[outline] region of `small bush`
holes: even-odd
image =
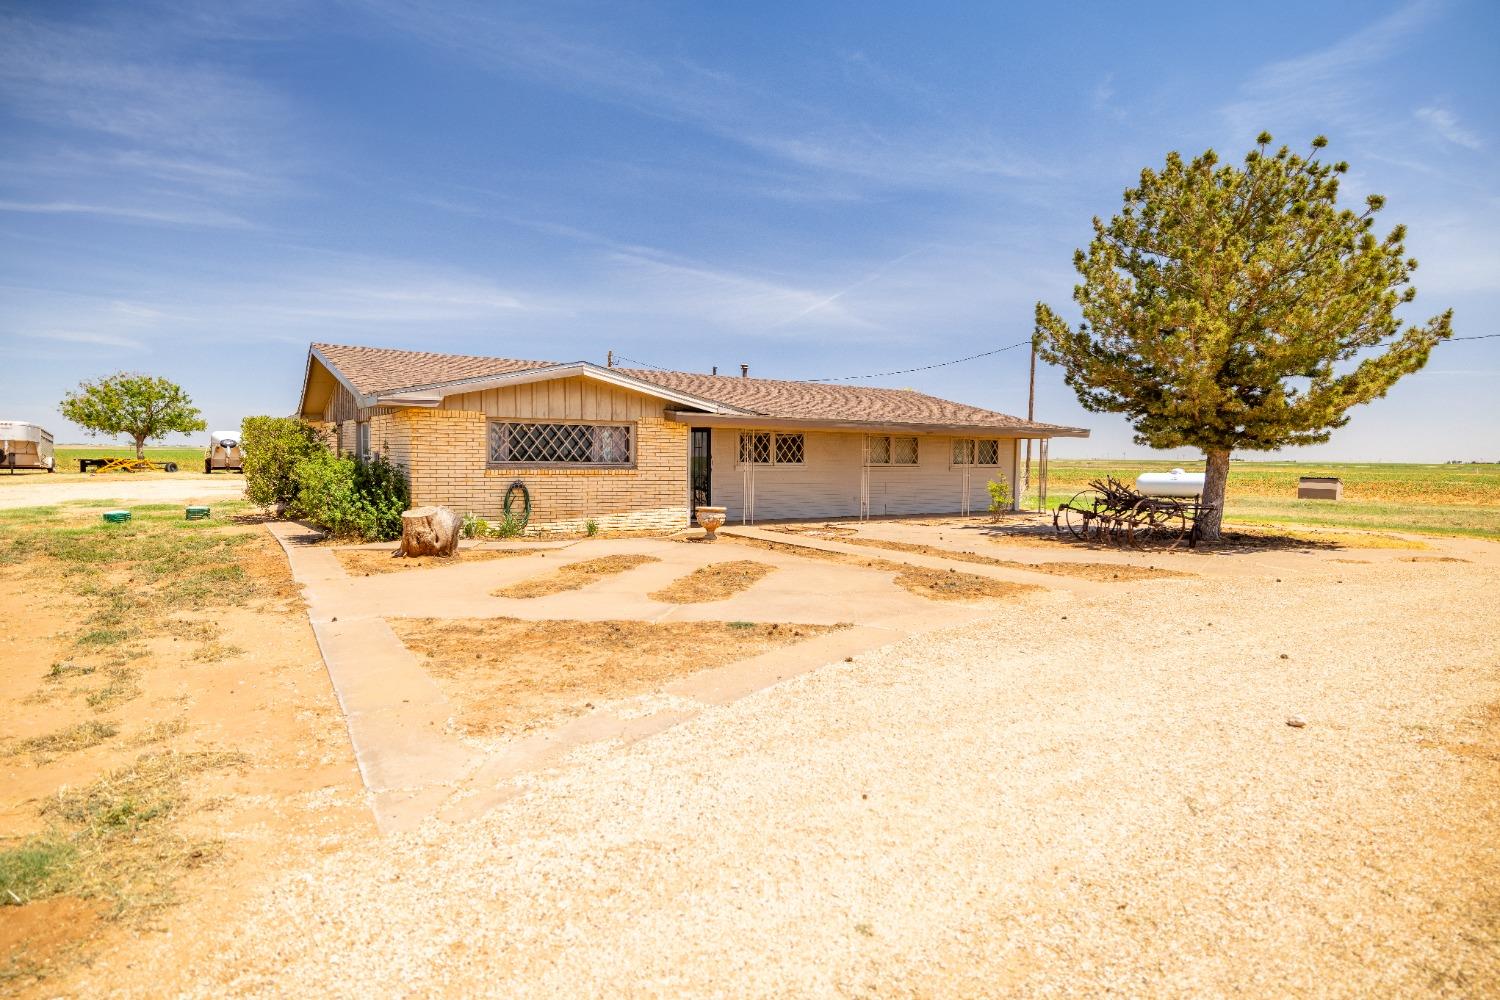
[[[290,506],[296,498],[298,490],[294,472],[298,464],[328,450],[316,429],[300,419],[262,416],[242,420],[241,439],[244,457],[245,496],[253,503],[265,509]]]
[[[594,537],[599,533],[600,527],[597,519],[589,518],[585,524],[585,532],[587,537]]]
[[[466,512],[463,517],[459,534],[464,538],[483,538],[490,536],[491,528],[487,521],[478,517],[471,512]]]
[[[348,457],[338,457],[325,450],[299,462],[294,471],[297,490],[291,508],[299,515],[338,538],[358,538],[364,540],[391,540],[401,535],[401,514],[409,505],[409,488],[403,471],[381,456],[367,463]]]
[[[501,538],[513,538],[522,536],[525,528],[525,519],[513,515],[505,514],[501,521],[491,527],[491,532],[493,536]]]
[[[993,514],[998,514],[1009,510],[1011,503],[1011,494],[1008,482],[1002,477],[988,481],[987,487],[990,498],[989,511]]]

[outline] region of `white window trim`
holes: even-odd
[[[891,469],[914,469],[920,467],[921,449],[921,439],[920,435],[904,434],[866,434],[864,444],[865,465],[870,468]],[[898,463],[891,460],[880,462],[870,460],[870,440],[876,438],[886,438],[891,442],[886,453],[893,458],[895,453],[895,438],[910,438],[914,443],[915,456],[916,460],[909,463]]]
[[[807,454],[807,433],[803,431],[791,431],[783,432],[768,430],[742,429],[733,438],[735,453],[735,469],[742,469],[752,467],[758,469],[804,469],[808,467]],[[751,434],[768,434],[771,439],[768,452],[770,460],[766,462],[744,462],[741,458],[741,437]],[[781,462],[776,460],[776,438],[783,436],[796,436],[802,438],[802,462]]]
[[[484,467],[488,469],[518,470],[531,469],[560,469],[584,471],[606,469],[636,469],[638,464],[639,428],[636,421],[591,420],[574,418],[500,417],[487,416],[485,423],[484,446]],[[527,424],[605,426],[625,427],[630,428],[630,455],[628,461],[618,463],[566,462],[490,462],[491,426],[495,424]]]
[[[1004,438],[983,436],[979,437],[954,437],[949,439],[948,450],[949,468],[954,470],[966,468],[975,469],[1001,469],[1005,468],[1003,460],[1005,453],[1001,446]],[[953,461],[953,444],[966,440],[974,444],[973,450],[977,459],[977,442],[982,441],[996,441],[996,463],[962,463]]]

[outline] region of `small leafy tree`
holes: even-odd
[[[178,385],[165,378],[133,373],[120,372],[110,376],[82,382],[77,390],[67,394],[59,407],[62,415],[92,435],[127,436],[134,442],[137,458],[143,458],[145,443],[173,433],[189,433],[206,429],[206,424],[186,392]]]
[[[1212,149],[1187,163],[1174,151],[1161,171],[1143,170],[1139,186],[1125,191],[1123,210],[1107,223],[1093,219],[1094,239],[1073,258],[1082,281],[1073,291],[1084,320],[1075,329],[1042,302],[1035,308],[1039,354],[1062,371],[1087,410],[1126,414],[1139,442],[1154,448],[1197,447],[1205,453],[1205,502],[1215,509],[1199,522],[1207,539],[1219,537],[1230,454],[1235,449],[1265,450],[1323,442],[1348,421],[1349,408],[1381,397],[1403,376],[1422,368],[1435,344],[1451,336],[1451,310],[1404,330],[1395,310],[1416,296],[1409,280],[1418,263],[1404,254],[1405,227],[1397,226],[1381,239],[1372,224],[1385,199],[1371,194],[1360,213],[1337,205],[1338,184],[1348,165],[1318,160],[1327,139],[1317,137],[1308,156],[1268,149],[1273,137],[1263,132],[1241,167],[1221,165]]]
[[[293,474],[297,465],[304,460],[328,451],[327,445],[314,427],[297,418],[262,416],[244,418],[241,427],[241,440],[244,456],[245,495],[250,501],[265,509],[290,506],[297,496],[298,486]]]
[[[1010,509],[1011,503],[1011,493],[1008,481],[1002,476],[987,481],[986,488],[990,498],[989,507],[990,512],[998,520],[998,515]]]

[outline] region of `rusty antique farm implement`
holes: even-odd
[[[1149,484],[1143,492],[1112,477],[1090,481],[1089,487],[1058,507],[1054,513],[1054,526],[1059,532],[1066,531],[1076,538],[1129,546],[1162,545],[1173,547],[1185,541],[1189,547],[1195,547],[1199,539],[1198,518],[1213,508],[1201,502],[1200,495],[1160,495],[1153,486],[1181,494],[1181,486]],[[1165,480],[1172,477],[1152,477]]]

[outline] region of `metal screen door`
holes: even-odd
[[[695,520],[697,507],[712,505],[711,486],[711,428],[692,428],[690,440],[690,486],[693,512]]]

